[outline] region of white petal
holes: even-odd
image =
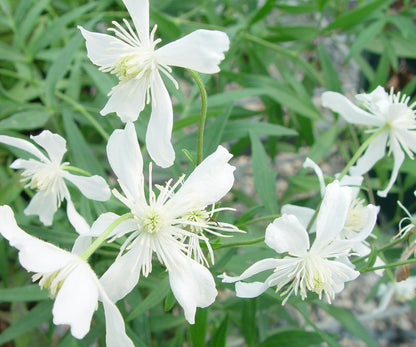
[[[322,106],[329,108],[333,111],[340,114],[346,121],[353,124],[357,124],[377,126],[382,126],[385,121],[367,112],[353,104],[350,100],[343,95],[337,92],[327,91],[322,94]]]
[[[281,209],[281,213],[282,215],[289,214],[294,215],[305,229],[307,229],[312,218],[316,211],[312,209],[307,207],[294,205],[290,204],[284,204]],[[314,231],[314,227],[312,227],[310,232]],[[315,222],[314,225],[316,224]]]
[[[323,173],[321,169],[314,161],[309,158],[306,158],[304,163],[303,166],[305,168],[312,168],[315,172],[318,178],[320,184],[320,188],[321,196],[323,196],[325,192],[325,183]]]
[[[83,195],[89,199],[100,201],[106,201],[111,197],[111,192],[105,180],[100,176],[96,175],[89,177],[84,176],[74,175],[64,170],[63,176],[72,183],[80,190]]]
[[[18,249],[19,251],[19,259],[22,266],[27,270],[33,272],[44,272],[42,273],[52,272],[64,266],[70,261],[75,259],[72,254],[57,247],[49,243],[45,242],[26,233],[17,224],[13,212],[9,206],[5,205],[6,206],[0,206],[0,234],[9,241],[10,245]]]
[[[363,180],[363,176],[359,175],[360,176],[354,176],[346,175],[340,180],[340,184],[343,186],[348,186],[351,188],[352,192],[352,197],[353,199],[358,195]],[[340,175],[336,174],[335,176],[336,180],[339,176]]]
[[[351,204],[352,195],[351,188],[344,186],[340,186],[339,181],[335,181],[327,186],[325,195],[322,202],[317,218],[317,225],[316,234],[317,236],[314,242],[314,248],[320,245],[327,245],[339,236],[344,227],[349,208]]]
[[[247,283],[241,282],[237,282],[235,286],[236,292],[236,296],[242,298],[253,298],[258,296],[265,292],[269,287],[266,283],[258,282]]]
[[[123,54],[134,49],[131,46],[119,39],[113,36],[101,33],[91,32],[78,25],[78,28],[81,32],[86,41],[87,54],[89,59],[96,65],[101,66],[114,66],[117,61],[121,56]]]
[[[332,286],[335,293],[338,293],[343,290],[345,282],[354,280],[358,277],[360,273],[352,268],[340,262],[336,261],[325,261],[325,266],[330,274],[331,278],[333,282]]]
[[[76,210],[74,206],[70,197],[68,195],[67,202],[67,215],[70,222],[73,227],[74,227],[78,234],[84,234],[88,233],[90,228],[88,224],[85,220]]]
[[[102,287],[98,283],[99,297],[103,304],[105,313],[106,331],[106,347],[134,347],[134,344],[126,334],[124,321],[122,316],[115,304],[110,300]]]
[[[225,58],[223,52],[227,51],[229,47],[229,39],[226,33],[220,31],[199,29],[189,34],[158,49],[155,53],[159,62],[165,65],[178,66],[198,71],[204,73],[215,73],[220,71],[218,64]]]
[[[122,184],[124,189],[126,189],[135,201],[144,203],[143,170],[143,161],[135,129],[133,123],[127,123],[124,130],[115,130],[110,137],[107,144],[107,154],[110,165],[119,180]]]
[[[154,72],[151,89],[152,103],[152,109],[146,133],[146,144],[149,154],[154,162],[161,167],[165,168],[170,166],[173,164],[175,157],[175,153],[171,143],[171,138],[173,122],[173,114],[172,103],[168,92],[158,72]]]
[[[175,297],[184,310],[185,317],[190,324],[194,324],[195,322],[196,307],[206,307],[210,305],[214,302],[217,295],[217,291],[215,287],[215,282],[212,275],[207,268],[193,260],[183,255],[180,267],[176,266],[172,267],[169,272],[169,280],[172,291]]]
[[[24,211],[25,215],[38,215],[41,222],[46,226],[52,225],[53,216],[57,209],[57,198],[55,194],[50,192],[43,191],[39,191],[34,195],[29,204]]]
[[[278,253],[290,252],[288,253],[295,256],[302,256],[310,248],[309,239],[307,231],[304,227],[294,215],[283,215],[283,216],[274,220],[266,229],[265,238],[265,242],[269,247],[273,249]]]
[[[221,278],[223,283],[232,283],[246,279],[254,275],[264,271],[267,270],[275,268],[279,263],[279,259],[269,258],[258,261],[258,262],[255,263],[248,268],[239,276],[229,276],[224,273],[225,274],[218,276]]]
[[[124,3],[132,19],[140,39],[143,44],[147,44],[149,41],[149,0],[123,0]]]
[[[23,150],[29,153],[30,153],[39,159],[45,162],[47,159],[45,155],[31,143],[25,140],[19,138],[9,137],[11,136],[0,135],[0,143],[3,143]]]
[[[132,248],[125,254],[117,258],[107,271],[103,275],[100,279],[100,282],[111,301],[115,302],[126,296],[135,286],[139,280],[142,263],[142,253],[147,251],[142,249],[140,244],[137,241],[132,244]]]
[[[97,308],[98,300],[97,278],[86,262],[85,264],[79,262],[74,270],[67,277],[59,291],[56,297],[52,312],[53,314],[53,321],[55,325],[64,324],[70,325],[71,329],[71,334],[80,340],[89,332],[92,316]]]
[[[357,162],[355,166],[351,167],[350,172],[353,176],[360,176],[369,171],[375,164],[379,160],[384,157],[388,135],[387,130],[375,138],[370,144],[366,150],[364,154]]]
[[[379,86],[369,94],[364,93],[355,95],[355,99],[361,102],[366,102],[374,104],[378,104],[387,102],[390,103],[389,101],[388,94],[384,89],[384,87],[380,86]]]
[[[145,106],[145,100],[146,92],[149,86],[148,80],[146,78],[138,79],[133,78],[126,81],[121,81],[118,85],[114,86],[110,94],[110,97],[103,109],[100,112],[101,115],[105,115],[109,113],[114,112],[118,115],[123,122],[132,122],[136,120]]]
[[[381,197],[386,197],[391,188],[395,182],[397,178],[400,168],[404,160],[405,155],[399,144],[395,138],[391,137],[390,140],[390,147],[392,151],[394,160],[393,170],[388,184],[386,188],[382,191],[377,191],[377,195]]]
[[[186,180],[183,185],[166,205],[169,209],[170,208],[176,212],[177,216],[194,209],[203,208],[220,200],[231,188],[234,182],[234,173],[235,167],[228,164],[232,156],[225,147],[219,146],[216,151],[200,163]]]
[[[57,163],[61,163],[63,156],[66,152],[66,141],[61,135],[51,133],[49,130],[44,130],[39,135],[35,136],[31,136],[31,139],[44,148],[52,162]]]
[[[356,241],[360,242],[366,239],[371,233],[375,225],[380,208],[381,207],[370,204],[365,207],[366,223],[360,231],[360,232],[356,234],[353,238],[349,238],[350,242],[351,241],[357,242]]]

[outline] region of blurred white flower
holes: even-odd
[[[407,217],[402,218],[399,224],[399,231],[395,238],[397,238],[405,235],[412,231],[414,229],[416,229],[416,216],[411,214],[405,206],[399,201],[397,201],[398,204],[403,210],[406,213]],[[403,226],[403,223],[408,223],[407,225]]]
[[[329,91],[322,94],[322,105],[329,108],[333,111],[338,113],[349,123],[369,126],[374,128],[367,132],[375,132],[383,128],[385,129],[369,145],[364,154],[350,170],[351,175],[362,175],[367,172],[381,159],[385,156],[386,148],[388,145],[389,149],[388,154],[392,153],[394,161],[393,169],[389,183],[385,189],[377,192],[379,196],[385,197],[393,185],[397,177],[400,167],[404,161],[405,153],[413,160],[416,149],[416,136],[415,103],[408,105],[410,98],[399,93],[395,94],[392,88],[389,94],[379,85],[374,91],[369,94],[359,94],[355,97],[360,104],[364,109],[355,105],[343,95],[339,93]]]
[[[382,311],[386,309],[391,299],[394,297],[397,301],[402,302],[408,301],[414,299],[416,296],[416,276],[410,276],[406,280],[398,282],[390,282],[386,284],[384,283],[381,284],[377,293],[380,298],[380,304],[376,311]]]
[[[45,150],[47,156],[40,150],[28,141],[10,136],[0,135],[0,142],[23,150],[35,157],[27,160],[23,159],[18,159],[13,162],[10,167],[14,169],[19,169],[23,170],[21,174],[23,177],[22,181],[28,182],[26,187],[38,190],[23,213],[27,215],[38,215],[42,223],[48,226],[52,224],[53,216],[60,204],[65,198],[67,205],[67,213],[69,220],[79,234],[85,233],[89,231],[89,227],[85,220],[75,209],[65,182],[65,179],[75,185],[81,192],[85,196],[90,199],[100,201],[105,201],[109,199],[111,195],[110,189],[105,181],[102,177],[96,175],[88,177],[71,174],[64,168],[70,164],[66,162],[62,163],[62,158],[66,151],[66,140],[57,134],[54,134],[47,130],[45,130],[37,136],[31,136],[32,140]]]
[[[325,194],[316,220],[316,238],[310,247],[309,234],[305,227],[294,215],[284,214],[266,228],[265,243],[279,254],[289,254],[281,259],[272,258],[261,260],[252,265],[239,276],[233,277],[222,274],[223,282],[228,283],[236,282],[236,296],[248,298],[259,296],[270,287],[276,286],[276,292],[286,287],[281,294],[284,298],[283,305],[294,292],[295,296],[299,292],[302,299],[306,299],[308,290],[318,293],[320,300],[324,292],[328,303],[334,298],[336,293],[340,292],[344,287],[344,283],[358,277],[359,272],[355,271],[351,263],[345,264],[352,247],[352,242],[339,238],[344,227],[349,207],[351,203],[351,188],[340,186],[339,181],[335,181],[326,187]],[[251,283],[237,282],[248,278],[258,273],[273,268],[273,273],[264,282],[255,282]],[[356,235],[356,239],[365,239],[369,234]],[[342,262],[336,258],[343,258]]]
[[[72,335],[77,339],[81,339],[89,332],[93,313],[97,308],[99,299],[103,304],[105,313],[106,329],[106,345],[110,347],[134,347],[133,343],[126,334],[123,318],[114,303],[110,300],[95,274],[88,264],[80,257],[30,235],[20,229],[16,223],[13,212],[9,206],[0,206],[0,234],[8,240],[11,245],[19,250],[19,260],[21,264],[27,271],[34,272],[33,281],[39,281],[40,286],[47,289],[55,300],[52,311],[54,325],[65,324],[70,326]]]
[[[173,293],[185,312],[186,319],[193,325],[196,307],[206,307],[214,301],[217,294],[214,280],[208,269],[189,256],[195,256],[199,262],[205,262],[198,242],[187,243],[186,240],[195,238],[207,242],[201,232],[206,229],[211,233],[218,229],[232,231],[236,229],[222,224],[214,225],[205,209],[219,200],[231,189],[234,181],[233,172],[235,168],[227,163],[232,155],[221,146],[201,163],[185,181],[183,176],[176,184],[171,185],[172,180],[168,181],[165,186],[156,186],[160,192],[157,197],[153,190],[150,172],[149,197],[147,201],[145,193],[142,158],[133,123],[127,123],[125,130],[116,130],[110,137],[107,147],[109,163],[116,175],[124,196],[114,189],[113,194],[130,209],[132,216],[117,226],[109,236],[112,239],[128,234],[117,259],[101,278],[101,282],[112,300],[117,301],[129,293],[137,283],[141,274],[147,276],[152,270],[152,260],[154,252],[160,262],[164,264],[168,270],[170,283]],[[102,214],[93,227],[91,236],[98,236],[113,222],[120,217],[112,213]]]
[[[111,90],[109,100],[100,113],[105,115],[111,112],[116,112],[123,122],[135,121],[146,104],[152,100],[152,110],[146,134],[146,145],[150,155],[158,166],[167,167],[172,165],[175,157],[174,151],[170,141],[173,121],[173,114],[172,103],[167,90],[162,80],[160,72],[173,82],[178,89],[178,84],[171,74],[171,66],[176,66],[192,69],[202,73],[215,73],[219,71],[218,63],[225,58],[223,53],[229,49],[229,38],[224,32],[211,30],[197,30],[176,41],[170,43],[158,49],[154,49],[161,40],[154,38],[157,26],[149,33],[149,0],[123,0],[133,21],[136,31],[132,28],[127,20],[123,20],[127,30],[118,23],[113,21],[114,28],[108,29],[114,32],[115,37],[106,34],[90,32],[78,26],[86,41],[88,56],[93,63],[99,66],[101,71],[117,74],[120,83]]]

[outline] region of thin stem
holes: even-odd
[[[112,223],[108,226],[106,230],[92,243],[88,249],[84,251],[80,257],[81,259],[86,260],[96,251],[109,235],[120,223],[135,216],[131,213],[126,213],[118,218]]]
[[[237,223],[237,225],[247,225],[254,224],[261,221],[273,219],[279,218],[282,215],[280,214],[271,214],[273,215],[268,215],[256,218],[250,220],[245,222]]]
[[[239,242],[222,245],[218,247],[215,248],[217,249],[224,248],[237,247],[241,246],[257,244],[257,243],[264,242],[265,238],[266,237],[262,237],[252,240]]]
[[[199,89],[201,96],[201,113],[199,123],[198,137],[197,144],[197,165],[201,164],[203,157],[203,142],[204,130],[207,112],[207,94],[203,83],[198,74],[194,70],[188,69],[190,73],[195,81]]]
[[[72,166],[66,165],[68,166],[63,166],[62,169],[66,171],[74,172],[84,176],[91,177],[92,175],[88,172],[82,169]]]
[[[358,160],[369,145],[374,139],[387,129],[386,125],[379,129],[375,132],[368,138],[366,140],[358,149],[354,155],[340,174],[337,179],[340,180],[347,174],[349,170],[357,160]]]
[[[92,125],[100,134],[106,141],[109,139],[109,135],[94,118],[86,109],[85,107],[76,101],[62,93],[58,91],[55,92],[55,93],[57,97],[58,97],[72,106],[76,110],[82,114]]]
[[[367,272],[373,271],[381,269],[386,269],[396,267],[403,265],[409,264],[416,263],[416,258],[412,258],[414,259],[411,259],[404,261],[392,263],[381,266],[374,267],[367,269],[365,269],[361,271],[362,273]]]

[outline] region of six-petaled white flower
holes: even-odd
[[[285,214],[275,220],[266,228],[265,243],[279,254],[288,254],[281,259],[270,258],[261,260],[252,265],[239,276],[233,277],[222,274],[223,282],[228,283],[236,282],[236,296],[250,298],[258,296],[270,287],[276,286],[276,291],[285,288],[281,295],[284,296],[283,305],[293,292],[296,296],[299,292],[302,299],[306,299],[308,290],[316,292],[321,299],[323,292],[330,303],[336,294],[342,290],[345,282],[355,279],[360,273],[353,269],[352,263],[346,264],[345,256],[349,255],[352,245],[350,241],[340,239],[340,234],[344,227],[349,207],[351,203],[351,188],[340,186],[338,180],[328,185],[316,220],[316,237],[311,247],[308,232],[295,215]],[[248,283],[240,282],[260,272],[274,269],[273,274],[268,277],[265,282],[256,282]],[[365,239],[369,234],[356,235],[356,239]],[[343,258],[342,262],[336,258]]]
[[[91,32],[79,26],[86,41],[88,56],[93,63],[100,66],[100,70],[116,74],[120,81],[109,93],[110,97],[106,105],[101,111],[102,116],[114,111],[125,122],[136,120],[146,103],[152,102],[152,110],[146,134],[146,146],[151,157],[159,166],[167,167],[172,165],[175,157],[174,151],[170,141],[173,121],[173,114],[172,103],[160,73],[164,75],[178,87],[177,83],[171,74],[170,65],[192,69],[202,73],[215,73],[219,71],[218,63],[225,58],[223,52],[228,50],[229,44],[228,36],[224,32],[211,30],[197,30],[178,40],[170,43],[158,49],[154,48],[161,40],[155,38],[156,24],[149,35],[149,0],[123,0],[133,21],[136,31],[130,26],[127,20],[123,20],[127,30],[118,23],[113,21],[115,28],[109,28],[117,36]]]
[[[183,176],[176,184],[171,185],[172,180],[168,181],[164,187],[156,186],[160,191],[157,197],[152,188],[152,181],[149,182],[149,200],[145,196],[142,158],[133,123],[127,123],[125,130],[115,130],[108,141],[107,152],[110,165],[115,173],[124,195],[113,189],[114,195],[130,209],[132,217],[120,223],[110,234],[110,239],[129,234],[121,249],[120,255],[102,277],[101,282],[112,300],[117,301],[129,293],[137,283],[141,274],[147,276],[152,270],[152,260],[154,252],[160,262],[164,264],[168,270],[170,284],[174,295],[184,310],[186,319],[193,325],[196,308],[209,306],[214,300],[217,294],[214,280],[209,270],[198,262],[204,260],[199,258],[200,251],[199,244],[184,242],[189,238],[198,237],[205,242],[204,237],[199,236],[200,230],[215,230],[205,209],[219,200],[231,189],[234,181],[233,172],[235,168],[227,163],[232,155],[223,147],[218,147],[217,151],[205,159],[185,181]],[[93,227],[90,235],[82,235],[80,239],[91,236],[98,236],[119,217],[113,213],[102,214]],[[217,222],[221,230],[235,230]],[[193,254],[199,261],[191,258]]]
[[[28,141],[10,136],[0,135],[0,142],[23,150],[30,154],[35,158],[25,159],[17,159],[11,164],[11,168],[22,170],[23,181],[27,182],[27,187],[38,190],[27,207],[24,211],[26,215],[38,215],[42,223],[48,226],[52,224],[53,216],[60,204],[65,198],[67,205],[67,213],[69,220],[79,234],[81,234],[89,231],[89,227],[83,217],[76,211],[71,199],[65,180],[69,181],[79,189],[83,195],[90,199],[100,201],[105,201],[109,199],[111,195],[110,189],[105,181],[102,177],[96,175],[89,177],[71,174],[64,168],[70,164],[66,162],[62,163],[62,159],[66,151],[66,140],[57,134],[54,134],[47,130],[36,136],[31,136],[32,140],[45,150],[47,156],[38,148]]]
[[[19,260],[21,264],[27,271],[34,272],[33,281],[39,281],[40,286],[49,290],[50,295],[55,301],[52,311],[54,324],[65,324],[70,326],[72,335],[80,340],[89,332],[92,316],[97,308],[99,299],[103,304],[105,313],[106,329],[106,343],[108,347],[134,347],[133,343],[126,334],[123,319],[117,307],[109,298],[94,272],[87,263],[77,255],[64,250],[30,235],[23,231],[16,223],[13,212],[9,206],[0,206],[0,234],[9,241],[10,245],[19,250]]]
[[[399,93],[394,94],[393,88],[389,94],[379,85],[374,91],[369,94],[360,94],[356,95],[356,99],[365,109],[356,106],[343,95],[335,92],[324,92],[322,96],[322,103],[324,107],[328,107],[333,111],[338,113],[349,123],[369,126],[373,128],[369,132],[377,131],[380,129],[384,129],[369,145],[365,153],[350,170],[351,175],[362,175],[367,172],[381,159],[385,156],[386,147],[389,146],[389,154],[392,153],[394,161],[392,173],[387,187],[383,190],[378,191],[378,196],[385,197],[393,185],[397,177],[400,167],[404,160],[405,152],[412,160],[416,151],[416,131],[415,107],[416,103],[408,105],[410,98]]]

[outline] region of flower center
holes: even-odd
[[[144,230],[150,234],[155,234],[160,231],[163,225],[163,221],[161,216],[159,212],[153,209],[149,209],[146,213],[144,217],[143,219],[142,217],[141,225]]]
[[[192,232],[196,234],[202,233],[207,226],[208,228],[208,224],[209,214],[204,210],[194,210],[190,212],[189,212],[184,215],[184,217],[188,223],[186,223],[187,229]]]
[[[368,219],[368,215],[362,199],[356,199],[353,203],[348,212],[346,222],[344,226],[344,233],[348,237],[350,233],[354,232],[358,232],[362,230],[366,226]]]
[[[134,78],[139,79],[150,75],[150,73],[158,68],[158,66],[155,55],[153,49],[148,49],[138,48],[137,52],[124,54],[118,59],[113,68],[110,72],[116,74],[120,81],[128,80]]]
[[[326,270],[325,264],[323,260],[320,256],[309,253],[305,258],[305,262],[304,266],[305,268],[304,279],[306,286],[309,290],[314,292],[318,294],[321,299],[322,291],[326,291],[328,288],[328,284],[332,283],[332,279],[330,277],[330,273]]]

